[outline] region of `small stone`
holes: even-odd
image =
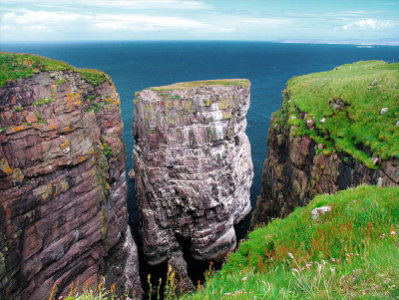
[[[306,124],[309,129],[314,127],[314,120],[312,119],[309,120],[308,121],[307,119]]]
[[[382,108],[380,112],[381,115],[386,114],[384,113],[388,112],[388,108]]]
[[[324,207],[320,207],[316,208],[311,212],[313,220],[317,220],[319,215],[325,214],[327,212],[331,211],[331,206],[322,206]]]
[[[135,177],[135,173],[134,169],[132,169],[128,172],[128,176],[130,179],[134,179]]]
[[[374,157],[372,158],[374,166],[376,166],[379,162],[379,158],[378,157]]]
[[[318,149],[321,150],[325,148],[325,145],[323,143],[319,143],[321,144],[318,144]]]
[[[381,177],[379,177],[378,180],[378,184],[377,185],[378,187],[382,187],[384,183],[384,179]]]
[[[321,124],[325,123],[326,119],[324,116],[320,121]]]
[[[372,83],[369,85],[368,89],[370,89],[379,81],[376,79],[374,79]]]

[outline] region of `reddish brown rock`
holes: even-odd
[[[257,202],[252,218],[252,226],[262,223],[266,223],[274,218],[287,216],[296,207],[305,205],[318,194],[331,193],[364,183],[384,185],[399,184],[399,162],[395,159],[383,162],[380,169],[369,169],[363,164],[344,152],[323,153],[324,145],[319,144],[308,136],[297,136],[293,134],[294,128],[288,125],[288,98],[279,109],[286,118],[278,121],[272,117],[268,138],[268,156],[265,161],[263,169],[261,194]]]
[[[38,73],[29,78],[7,83],[0,90],[0,291],[1,299],[47,299],[56,283],[59,292],[66,292],[72,282],[82,285],[88,280],[95,282],[104,274],[107,284],[117,283],[119,290],[130,288],[140,297],[141,291],[138,275],[137,253],[127,222],[125,164],[125,153],[122,138],[123,125],[120,115],[119,97],[111,81],[107,80],[95,86],[84,80],[79,72],[65,70]]]

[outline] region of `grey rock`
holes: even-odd
[[[237,82],[233,80],[225,84],[211,83],[203,84],[199,83],[177,84],[171,86],[144,90],[137,94],[133,127],[133,133],[135,140],[133,155],[136,177],[136,187],[141,233],[143,240],[143,250],[150,264],[155,265],[167,261],[172,254],[181,249],[180,240],[189,241],[190,251],[194,258],[201,260],[217,260],[222,258],[237,245],[234,225],[244,218],[250,211],[250,189],[253,173],[249,140],[245,133],[247,124],[246,117],[250,102],[250,91],[249,82],[243,81]]]
[[[319,215],[325,214],[327,212],[331,211],[331,206],[322,206],[324,207],[320,207],[313,209],[311,213],[312,215],[313,220],[317,220],[319,217]]]
[[[368,89],[371,89],[377,82],[378,84],[378,80],[375,78],[371,84],[369,85]]]

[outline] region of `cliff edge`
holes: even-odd
[[[65,63],[27,54],[0,53],[1,72],[0,87],[0,299],[47,299],[54,285],[57,285],[58,294],[67,292],[71,283],[82,285],[88,281],[95,283],[102,274],[109,285],[115,283],[119,290],[131,289],[139,298],[141,291],[138,270],[137,250],[127,224],[125,164],[125,152],[122,136],[123,125],[120,114],[119,97],[110,78],[100,71],[76,69]]]
[[[177,257],[183,259],[180,251],[182,243],[187,244],[193,257],[200,260],[219,260],[236,247],[235,225],[250,212],[250,190],[253,174],[249,140],[245,133],[247,123],[246,116],[250,102],[250,82],[238,79],[180,83],[168,86],[146,89],[136,94],[133,133],[135,140],[133,153],[141,234],[143,242],[143,250],[150,264],[159,264],[166,261],[175,269],[183,269],[174,265]]]
[[[305,205],[317,194],[331,193],[364,183],[386,186],[399,183],[399,64],[390,64],[380,61],[368,61],[340,66],[331,71],[311,74],[290,79],[283,93],[283,103],[279,111],[273,113],[268,138],[268,156],[263,167],[262,188],[252,219],[252,225],[269,221],[274,218],[287,216],[295,207]]]

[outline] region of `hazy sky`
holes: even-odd
[[[212,0],[77,0],[0,0],[0,37],[1,41],[46,41],[85,40],[250,40],[273,41],[316,41],[335,42],[356,41],[360,43],[378,43],[399,44],[399,0],[299,0],[295,1],[255,0]]]

